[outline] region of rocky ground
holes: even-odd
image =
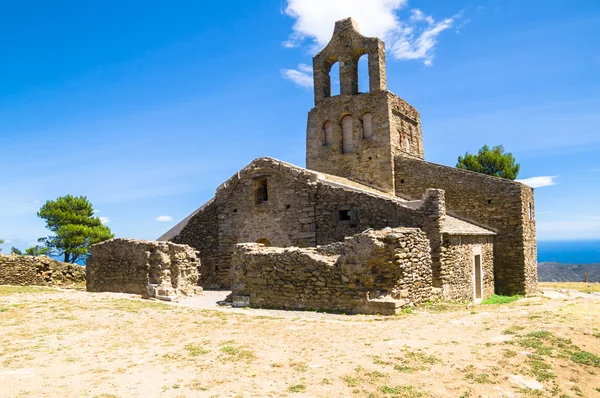
[[[225,293],[208,291],[205,296],[176,304],[142,300],[130,295],[41,288],[0,286],[0,397],[11,397],[386,397],[600,397],[600,295],[547,289],[543,296],[522,299],[511,303],[470,306],[463,304],[430,305],[393,317],[341,315],[216,307],[215,302]]]

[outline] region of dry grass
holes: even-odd
[[[430,305],[396,317],[327,315],[314,319],[300,315],[275,317],[256,316],[253,309],[238,313],[197,309],[130,298],[126,295],[15,288],[0,290],[0,389],[6,396],[83,397],[244,397],[249,396],[272,397],[475,397],[479,396],[554,397],[596,396],[600,387],[600,326],[600,300],[582,299],[526,299],[510,303],[467,308],[462,304],[444,304]],[[533,390],[512,380],[515,375],[542,383],[544,390]]]
[[[587,293],[596,292],[600,292],[600,283],[595,283],[573,282],[540,282],[539,284],[540,288],[565,289],[576,290]]]

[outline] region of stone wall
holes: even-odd
[[[38,256],[4,255],[0,252],[0,285],[15,285],[24,286],[28,285],[47,286],[56,286],[76,284],[85,281],[85,268],[77,264],[64,263],[45,256]]]
[[[521,183],[405,157],[399,156],[396,160],[396,192],[400,197],[418,199],[426,188],[444,188],[447,211],[461,216],[474,222],[494,228],[498,231],[494,244],[495,272],[496,292],[504,294],[529,293],[537,290],[537,268],[535,230],[535,219],[529,220],[529,205],[533,209],[534,204],[533,189]]]
[[[422,208],[410,207],[399,199],[345,180],[350,186],[326,180],[333,177],[319,174],[272,159],[257,159],[218,188],[214,200],[199,210],[175,236],[170,238],[173,242],[187,244],[199,250],[203,265],[200,283],[203,287],[229,287],[231,283],[231,256],[237,243],[261,242],[271,246],[286,247],[310,247],[341,241],[345,238],[370,228],[379,229],[386,227],[421,227],[435,241],[440,235],[435,218],[443,217],[443,194],[433,190],[429,192]],[[263,182],[267,184],[268,200],[257,203],[256,196],[258,187]],[[345,211],[348,219],[340,219],[340,213]]]
[[[318,309],[351,313],[371,313],[392,314],[403,306],[420,304],[435,297],[431,285],[431,262],[429,242],[425,234],[420,230],[411,228],[388,229],[369,231],[349,237],[345,241],[315,248],[284,248],[266,247],[256,244],[238,244],[233,259],[234,279],[233,296],[249,296],[249,305],[255,307],[314,310]]]
[[[487,236],[470,236],[450,235],[444,234],[440,257],[440,263],[441,269],[440,278],[442,283],[443,295],[446,300],[469,301],[474,301],[474,254],[480,254],[483,279],[483,294],[481,298],[484,299],[494,294],[494,270],[493,237]]]
[[[228,264],[230,260],[230,256],[226,253],[221,254],[219,247],[219,205],[212,199],[199,209],[190,219],[185,227],[172,240],[173,243],[189,245],[197,250],[200,258],[200,266],[199,271],[200,275],[199,284],[206,288],[220,287],[220,280],[225,280],[229,278],[229,273],[223,265],[224,262]]]
[[[162,242],[117,238],[91,246],[91,255],[87,261],[87,290],[91,292],[118,292],[140,294],[144,297],[153,297],[167,300],[171,300],[180,295],[191,295],[199,291],[198,284],[198,273],[199,263],[195,250],[188,246],[169,242]]]

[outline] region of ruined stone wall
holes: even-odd
[[[219,250],[219,216],[220,210],[218,205],[215,200],[212,200],[201,208],[189,221],[186,227],[182,229],[180,233],[172,239],[172,243],[186,244],[194,248],[198,251],[200,259],[200,266],[199,270],[200,274],[199,284],[205,288],[220,287],[219,281],[229,276],[219,272],[223,267],[222,263],[224,260]]]
[[[199,264],[195,250],[188,246],[169,242],[163,242],[116,238],[91,246],[90,250],[91,254],[87,261],[87,290],[91,292],[118,292],[140,294],[144,297],[154,297],[167,300],[173,299],[180,295],[191,295],[198,291],[198,270]]]
[[[400,156],[396,160],[396,193],[401,197],[418,199],[425,188],[444,188],[447,210],[475,222],[494,228],[498,231],[494,246],[496,291],[503,294],[529,293],[537,290],[537,269],[535,231],[535,220],[529,220],[529,205],[534,206],[533,189],[523,184],[516,182]]]
[[[441,273],[440,277],[442,282],[443,295],[445,299],[450,300],[465,301],[473,301],[474,297],[474,254],[480,254],[483,279],[483,297],[484,299],[494,294],[494,268],[493,237],[487,236],[470,236],[450,235],[444,234],[440,257]]]
[[[257,159],[248,167],[243,169],[218,188],[214,201],[202,208],[171,241],[188,244],[199,250],[203,265],[201,269],[208,274],[202,276],[200,282],[203,287],[229,287],[231,283],[231,256],[237,243],[259,242],[278,247],[310,247],[335,242],[370,228],[399,227],[422,227],[432,240],[439,239],[439,228],[434,228],[430,212],[435,212],[434,217],[443,217],[426,202],[423,210],[404,207],[399,199],[381,193],[323,181],[315,173],[271,159]],[[265,183],[268,191],[268,200],[257,203],[256,195],[261,183]],[[352,216],[345,220],[340,217],[340,211],[347,211]],[[436,199],[434,205],[439,207],[440,200]],[[443,208],[443,193],[440,201]]]
[[[75,284],[85,281],[85,268],[77,264],[64,263],[45,256],[4,255],[0,252],[0,285],[12,285],[25,286],[29,285],[44,286],[58,286]]]
[[[250,244],[238,244],[233,259],[234,277],[233,296],[249,296],[251,306],[272,308],[340,311],[348,313],[371,313],[392,314],[403,306],[419,304],[432,298],[431,275],[431,262],[428,239],[424,233],[418,229],[399,228],[365,232],[348,238],[343,242],[315,248],[279,248]]]

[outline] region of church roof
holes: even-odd
[[[269,157],[262,157],[254,160],[218,187],[217,191],[227,188],[235,181],[241,178],[247,173],[262,167],[270,168],[296,178],[303,178],[313,183],[319,182],[325,185],[359,192],[384,199],[393,201],[401,206],[416,209],[422,204],[422,200],[408,200],[399,197],[342,177],[332,175],[307,169],[276,159]],[[446,215],[444,226],[441,232],[450,234],[461,235],[496,235],[494,231],[474,224],[451,215]],[[208,201],[173,227],[157,240],[168,240],[178,235],[185,227],[191,218],[214,201],[214,197]]]

